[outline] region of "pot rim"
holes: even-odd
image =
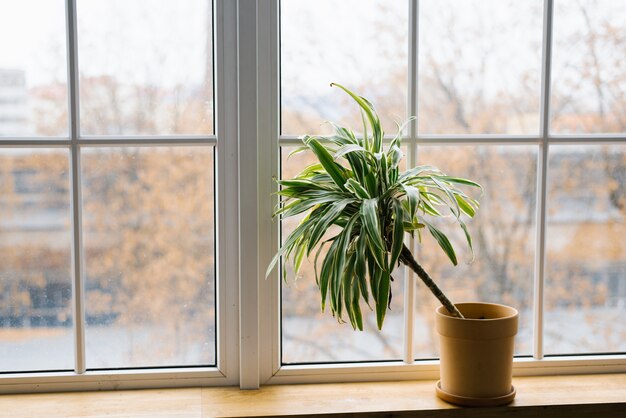
[[[499,321],[512,318],[520,316],[517,309],[507,305],[495,303],[485,302],[471,301],[469,302],[461,302],[453,304],[458,308],[461,305],[484,305],[497,306],[512,310],[514,312],[510,315],[504,316],[496,318],[486,318],[482,319],[472,318],[460,318],[452,316],[449,314],[447,314],[447,309],[443,305],[436,308],[436,315],[445,318],[446,320],[463,321],[476,322]]]

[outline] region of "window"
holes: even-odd
[[[288,158],[289,153],[302,144],[297,135],[330,133],[332,128],[324,121],[340,118],[355,127],[361,126],[359,113],[352,108],[345,96],[330,88],[328,83],[349,80],[360,88],[360,92],[380,105],[378,110],[386,126],[392,127],[394,119],[399,121],[407,117],[408,79],[408,17],[406,1],[369,2],[349,1],[297,2],[299,1],[281,1],[281,162],[282,178],[290,178],[312,161],[313,154],[305,153]],[[365,332],[353,332],[340,325],[328,312],[321,313],[318,293],[311,259],[302,270],[297,280],[289,270],[282,290],[282,361],[286,364],[301,363],[356,361],[397,360],[402,359],[403,299],[402,280],[395,280],[392,287],[393,308],[387,317],[383,332],[378,331],[374,315],[364,316]],[[283,237],[295,228],[299,220],[289,219],[284,223]],[[361,30],[363,26],[377,29],[372,31]],[[304,25],[311,29],[303,32]]]
[[[418,116],[402,133],[405,168],[429,162],[452,174],[476,179],[485,186],[480,216],[471,222],[477,259],[454,268],[428,242],[412,244],[416,255],[454,301],[477,299],[511,304],[521,311],[516,347],[515,373],[589,372],[625,370],[626,234],[626,132],[625,5],[618,0],[348,0],[235,2],[228,0],[27,0],[0,4],[0,391],[118,388],[193,385],[237,385],[252,389],[260,384],[437,377],[438,351],[432,316],[436,301],[410,272],[399,269],[394,275],[392,307],[382,332],[377,332],[373,315],[365,315],[366,331],[357,333],[320,310],[310,262],[297,280],[289,269],[284,284],[276,273],[265,280],[265,268],[295,221],[272,220],[271,213],[277,203],[275,178],[291,176],[312,158],[305,153],[287,157],[300,144],[299,135],[330,133],[325,120],[339,121],[359,131],[360,114],[330,82],[340,82],[373,100],[390,140],[397,121]]]
[[[382,116],[386,133],[395,133],[393,121],[417,114],[417,121],[403,134],[407,165],[433,164],[452,174],[475,179],[486,187],[479,216],[469,224],[474,236],[476,260],[453,268],[428,240],[415,248],[416,254],[453,300],[481,300],[511,304],[520,310],[520,327],[516,341],[517,367],[541,367],[570,355],[613,355],[608,361],[623,361],[625,348],[622,290],[626,253],[621,243],[626,214],[623,210],[624,138],[623,111],[626,74],[619,57],[624,56],[623,4],[613,1],[431,1],[343,2],[280,1],[278,81],[280,98],[280,175],[287,179],[313,159],[309,154],[287,155],[299,145],[298,134],[328,134],[324,120],[338,121],[358,131],[361,125],[358,112],[340,92],[327,87],[331,81],[343,84],[371,99]],[[364,332],[353,332],[349,324],[338,325],[329,313],[321,314],[311,266],[304,267],[298,279],[287,269],[288,282],[280,284],[280,327],[276,327],[281,349],[275,356],[274,380],[327,379],[342,373],[344,378],[355,370],[380,379],[389,371],[427,375],[431,361],[439,356],[432,316],[437,300],[407,272],[397,271],[389,320],[381,334],[370,327]],[[298,222],[290,218],[280,225],[283,238]]]
[[[225,340],[225,327],[218,327],[219,274],[227,264],[218,262],[217,220],[225,217],[225,207],[217,204],[226,171],[219,175],[218,164],[224,165],[224,130],[215,129],[220,112],[214,87],[221,80],[215,74],[216,39],[214,3],[210,0],[109,2],[99,0],[0,2],[2,57],[0,61],[0,247],[0,377],[14,378],[19,373],[59,373],[63,376],[82,375],[83,382],[99,380],[88,374],[119,375],[126,368],[129,375],[176,369],[215,378],[223,383],[224,356],[218,359],[218,339]]]

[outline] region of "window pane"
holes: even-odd
[[[78,0],[78,7],[81,121],[81,133],[94,135],[213,134],[212,6],[211,0],[191,0],[179,1],[157,0]]]
[[[406,119],[408,57],[408,4],[406,0],[341,0],[320,0],[316,1],[282,0],[281,5],[281,99],[282,135],[331,133],[330,127],[323,123],[328,120],[344,122],[359,131],[362,124],[358,108],[351,99],[337,88],[330,88],[329,83],[334,82],[344,85],[364,96],[374,103],[382,119],[383,126],[391,135],[397,130],[393,121]]]
[[[626,352],[626,239],[626,145],[607,146],[555,145],[550,147],[548,186],[547,251],[547,271],[545,297],[545,351],[549,354],[616,352]]]
[[[24,136],[67,136],[67,80],[65,21],[65,6],[63,0],[24,0],[18,1],[0,0],[0,137],[7,136],[15,137]]]
[[[148,147],[144,148],[89,148],[83,154],[84,233],[86,284],[86,347],[88,368],[102,368],[215,364],[214,237],[214,216],[213,149],[209,147]]]
[[[421,133],[462,134],[484,134],[497,133],[520,134],[537,134],[539,130],[540,77],[542,33],[542,1],[488,0],[421,0],[420,5],[419,83],[418,100],[418,128]]]
[[[552,131],[559,133],[617,133],[626,132],[626,66],[624,62],[626,55],[626,2],[618,0],[581,0],[576,2],[557,0],[555,4],[552,105]]]
[[[399,269],[393,274],[391,311],[387,311],[383,331],[378,331],[376,324],[376,314],[366,304],[361,303],[365,331],[353,331],[347,316],[343,318],[347,323],[340,324],[333,318],[329,307],[325,313],[321,313],[319,289],[316,284],[312,258],[303,262],[297,281],[290,263],[287,267],[287,281],[282,283],[282,363],[300,363],[397,360],[402,359],[403,307],[403,288],[404,280],[403,269]],[[314,157],[309,153],[297,154],[288,159],[286,158],[296,147],[282,147],[282,178],[291,178],[307,165],[313,163]],[[296,227],[301,218],[294,217],[283,221],[283,240]]]
[[[46,150],[0,149],[0,372],[73,369],[74,361],[71,297],[71,241],[69,183],[69,160],[67,150]]]
[[[460,228],[452,226],[453,219],[442,221],[442,230],[450,232],[449,237],[459,254],[459,265],[454,267],[429,234],[423,234],[423,243],[417,251],[418,259],[446,293],[453,302],[476,301],[506,304],[516,308],[520,313],[519,329],[515,343],[515,355],[527,355],[532,353],[532,295],[535,240],[536,148],[528,146],[418,146],[418,163],[438,166],[443,171],[450,175],[469,178],[478,182],[484,187],[484,193],[480,200],[481,206],[475,218],[467,222],[473,241],[476,259],[471,263],[471,255]],[[416,305],[416,333],[414,350],[417,358],[437,357],[437,337],[434,327],[434,310],[440,303],[418,279],[418,301]]]

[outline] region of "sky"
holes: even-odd
[[[66,70],[65,61],[65,9],[63,0],[0,0],[0,69],[26,69],[27,83],[30,86],[50,82],[55,78],[64,79]]]
[[[206,63],[205,44],[210,28],[207,24],[211,12],[207,6],[208,0],[169,1],[165,0],[79,0],[77,4],[79,28],[79,61],[81,72],[85,75],[109,74],[139,81],[167,86],[178,83],[202,83]],[[61,0],[0,0],[0,68],[26,70],[27,87],[66,79],[65,1]]]
[[[329,82],[339,82],[351,86],[367,85],[379,93],[384,86],[373,81],[399,69],[407,71],[407,50],[408,0],[282,0],[283,59],[283,104],[297,105],[303,96],[331,104],[335,92],[328,88]],[[132,84],[155,85],[166,89],[178,84],[189,87],[201,84],[207,67],[206,42],[210,36],[210,0],[77,0],[79,27],[79,61],[81,74],[87,76],[109,75]],[[512,91],[520,87],[520,74],[527,72],[534,76],[534,91],[538,93],[540,76],[542,0],[420,0],[420,71],[430,55],[438,61],[453,63],[456,72],[480,70],[482,52],[488,51],[483,72],[485,95],[494,98],[501,90]],[[28,88],[66,79],[65,1],[61,0],[0,0],[0,68],[25,69]],[[573,10],[578,0],[556,0],[555,41],[582,27],[580,17],[567,18],[566,10]],[[579,0],[600,17],[615,22],[626,19],[626,0]],[[554,74],[564,77],[572,57],[576,63],[586,58],[574,55],[582,48],[575,46],[572,50],[554,49]],[[454,22],[454,43],[448,29],[448,22]],[[398,87],[406,96],[407,84]],[[461,83],[460,89],[473,87],[468,83]],[[425,92],[429,85],[420,85],[421,92]],[[603,20],[595,18],[594,24],[601,25]],[[589,93],[582,84],[581,94]],[[512,30],[507,22],[516,22]],[[608,56],[613,51],[601,51]]]

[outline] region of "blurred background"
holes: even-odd
[[[542,0],[420,0],[417,97],[418,134],[498,135],[498,145],[436,143],[403,150],[416,153],[417,164],[435,164],[447,173],[475,179],[486,188],[478,217],[468,223],[475,241],[476,259],[472,264],[459,236],[451,236],[464,261],[455,268],[427,237],[414,254],[453,300],[480,300],[511,304],[521,312],[516,354],[532,355],[532,296],[535,237],[537,146],[506,143],[510,134],[539,135],[542,26]],[[91,369],[215,364],[214,151],[212,146],[170,146],[83,147],[81,176],[85,273],[87,367]],[[593,134],[626,134],[626,4],[618,0],[555,0],[550,134],[590,134],[586,145],[551,145],[548,165],[545,313],[545,350],[548,355],[626,352],[626,144],[607,145],[594,140]],[[212,5],[210,0],[165,1],[77,0],[81,135],[214,135]],[[65,148],[1,148],[0,153],[0,372],[73,369],[71,293],[71,228],[69,150]],[[360,130],[361,122],[356,107],[329,82],[340,82],[374,102],[388,134],[395,134],[395,123],[408,117],[408,5],[406,0],[321,0],[314,2],[281,0],[281,136],[330,133],[326,119]],[[64,2],[60,0],[0,0],[0,139],[69,137]],[[365,314],[366,331],[357,332],[322,312],[310,262],[297,279],[289,269],[287,282],[282,284],[282,362],[293,363],[400,360],[402,356],[404,270],[394,272],[392,309],[381,332],[376,330],[374,313]],[[418,282],[415,309],[415,356],[419,359],[438,357],[432,315],[437,300]],[[288,179],[313,160],[306,152],[287,159],[292,146],[281,147],[281,175]],[[296,219],[283,222],[283,237],[298,224]]]

